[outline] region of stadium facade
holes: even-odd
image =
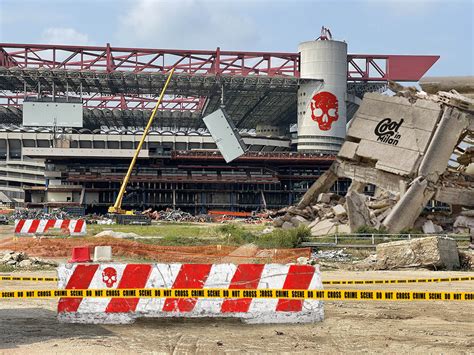
[[[365,92],[386,90],[388,81],[417,81],[437,61],[437,56],[361,55],[347,54],[347,44],[326,38],[300,44],[299,53],[208,51],[169,50],[130,48],[10,44],[0,44],[0,202],[38,207],[84,207],[91,211],[104,211],[114,200],[134,150],[170,69],[176,67],[166,96],[141,153],[123,204],[125,208],[179,208],[195,213],[205,213],[208,209],[249,211],[287,206],[299,198],[307,188],[332,162],[344,138],[346,125],[354,114]],[[223,105],[240,133],[247,149],[245,155],[226,165],[201,119]],[[338,181],[333,189],[342,193],[347,189],[346,181]],[[44,117],[43,112],[53,112],[53,124]]]

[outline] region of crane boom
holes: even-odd
[[[147,135],[150,129],[159,106],[163,98],[168,85],[172,76],[174,72],[175,68],[172,68],[168,77],[165,83],[155,106],[152,112],[147,125],[143,133],[137,148],[132,159],[125,177],[123,181],[118,195],[114,205],[109,207],[108,212],[118,214],[124,214],[126,211],[121,210],[122,201],[131,175],[134,168],[135,164],[144,142]]]

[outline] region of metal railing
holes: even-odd
[[[307,247],[343,247],[366,248],[373,248],[378,244],[388,242],[403,240],[408,240],[425,237],[433,236],[448,237],[460,242],[469,242],[471,239],[470,235],[452,234],[428,234],[400,233],[398,234],[336,234],[324,236],[312,237],[302,243],[302,246]]]

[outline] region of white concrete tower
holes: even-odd
[[[324,80],[321,82],[301,83],[298,93],[298,151],[305,152],[337,153],[344,140],[346,132],[346,108],[347,74],[347,43],[333,40],[328,37],[322,35],[319,40],[304,42],[299,45],[301,79],[315,79]]]

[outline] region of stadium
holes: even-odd
[[[326,29],[318,39],[301,43],[296,53],[251,52],[216,50],[184,50],[105,47],[0,43],[0,178],[0,201],[6,204],[46,208],[83,208],[90,212],[105,212],[113,202],[150,114],[171,68],[176,70],[138,160],[123,202],[125,208],[136,209],[173,207],[194,213],[205,213],[210,209],[230,211],[251,211],[279,208],[293,204],[331,164],[344,139],[346,128],[366,92],[385,92],[389,81],[416,82],[437,60],[439,56],[364,54],[349,54],[345,42],[333,40]],[[223,105],[247,148],[244,155],[227,165],[202,119]],[[332,188],[343,195],[349,186],[345,180],[340,180]],[[53,112],[54,121],[43,120],[44,112]]]

